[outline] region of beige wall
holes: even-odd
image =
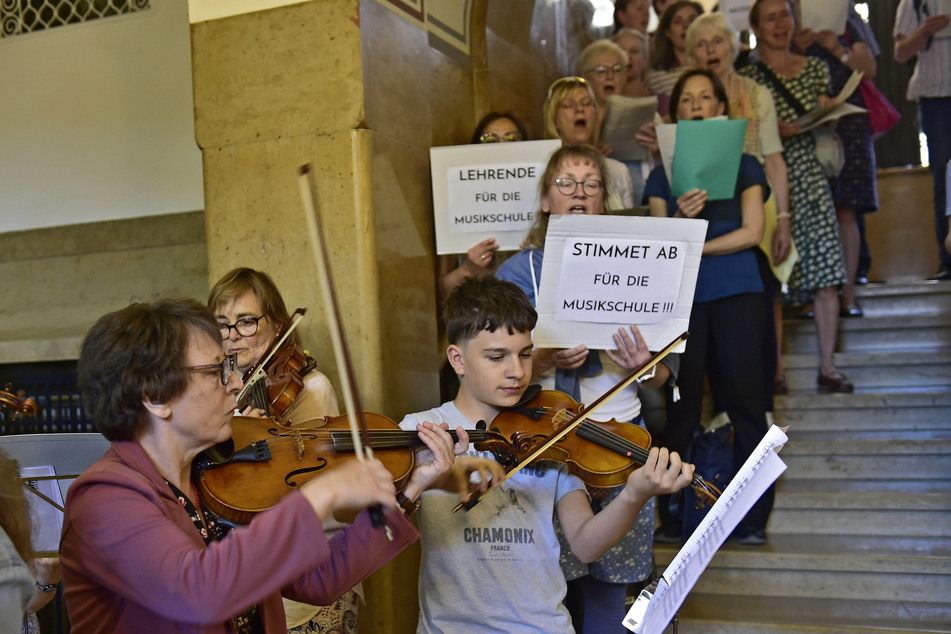
[[[4,280],[5,296],[0,312],[0,363],[77,359],[81,341],[89,327],[103,314],[125,306],[134,301],[151,301],[161,296],[186,296],[203,299],[207,292],[205,281],[207,266],[202,212],[187,213],[0,234],[0,279]]]

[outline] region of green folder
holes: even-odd
[[[734,199],[741,153],[743,149],[747,123],[747,119],[709,119],[705,120],[682,120],[677,123],[676,139],[673,157],[671,190],[674,196],[678,197],[693,189],[706,190],[709,200]]]

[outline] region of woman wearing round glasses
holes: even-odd
[[[497,277],[517,284],[536,306],[549,219],[552,215],[573,214],[597,215],[605,213],[606,197],[612,175],[605,168],[606,160],[595,147],[564,145],[553,154],[542,177],[540,187],[540,209],[526,239],[527,248],[504,262],[499,268]],[[617,631],[625,613],[625,601],[628,584],[643,581],[650,577],[653,567],[652,537],[655,511],[653,500],[642,509],[628,534],[598,560],[586,565],[575,557],[562,539],[562,567],[569,584],[568,607],[580,631],[591,632]],[[583,345],[567,349],[536,349],[533,353],[533,380],[547,389],[557,389],[584,403],[590,403],[650,357],[646,344],[634,325],[629,330],[621,329],[612,338],[617,350],[591,351]],[[643,425],[637,383],[633,383],[600,407],[599,417]],[[658,365],[654,376],[642,384],[654,389],[674,379],[678,360],[674,354]],[[619,488],[610,491],[592,490],[592,507],[597,513],[621,492]]]
[[[235,398],[243,383],[233,370],[237,359],[222,352],[220,328],[210,310],[192,300],[167,300],[152,304],[135,304],[100,318],[84,339],[77,367],[84,405],[102,434],[112,442],[109,451],[70,485],[60,549],[66,602],[73,631],[214,634],[287,632],[281,596],[327,604],[385,563],[419,535],[398,507],[392,476],[378,460],[341,462],[287,495],[272,508],[256,515],[247,526],[230,528],[212,512],[199,492],[194,460],[202,451],[230,438]],[[452,439],[446,431],[425,423],[419,430],[420,439],[432,450],[435,459],[416,468],[403,492],[409,500],[450,475],[448,471],[466,464],[455,460]],[[382,505],[393,540],[363,512],[331,541],[324,537],[324,523],[336,513],[356,513],[371,505]]]
[[[214,312],[219,326],[224,352],[234,358],[237,371],[243,376],[262,361],[275,344],[281,332],[292,322],[282,297],[271,277],[265,273],[249,268],[236,268],[223,276],[212,288],[206,305]],[[288,425],[340,414],[339,407],[332,385],[326,376],[314,368],[316,361],[308,355],[300,372],[302,385],[297,397],[281,419]],[[315,627],[355,628],[358,600],[363,590],[358,586],[354,590],[346,592],[331,606],[314,606],[284,600],[289,631],[313,623]],[[329,535],[343,525],[331,519],[325,525]],[[244,414],[264,414],[249,405]],[[296,330],[291,336],[290,342],[300,345]]]
[[[644,57],[638,55],[637,59],[632,60],[624,49],[612,40],[602,39],[589,44],[581,53],[582,74],[589,83],[595,96],[600,117],[599,126],[599,134],[603,126],[608,97],[612,95],[627,95],[632,88],[629,84],[629,65],[636,60],[642,74]],[[622,163],[628,168],[632,184],[634,204],[640,204],[651,165],[650,161],[626,160]],[[638,51],[642,41],[636,37],[627,36],[623,40]],[[612,155],[612,148],[603,144],[598,145],[607,156]],[[642,86],[649,97],[653,92]]]
[[[259,364],[276,343],[279,336],[292,321],[282,297],[270,275],[250,268],[236,268],[223,276],[210,291],[207,304],[214,313],[221,329],[222,343],[225,353],[236,355],[238,371],[244,376],[249,369]],[[291,406],[281,418],[284,423],[291,425],[327,416],[337,416],[340,412],[332,386],[325,375],[315,369],[316,362],[308,355],[300,372],[303,385]],[[296,331],[291,334],[290,342],[300,346],[299,338]]]

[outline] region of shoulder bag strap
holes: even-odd
[[[763,72],[767,79],[789,106],[793,108],[799,116],[804,115],[807,111],[786,86],[781,81],[772,68],[767,65],[764,61],[760,60],[756,64]]]

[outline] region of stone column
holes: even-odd
[[[440,357],[437,343],[432,216],[427,153],[432,141],[429,105],[410,104],[415,97],[424,102],[430,75],[425,33],[373,1],[319,0],[194,24],[192,30],[197,140],[203,152],[209,285],[234,266],[251,266],[273,275],[291,309],[301,306],[309,309],[301,328],[303,341],[339,390],[339,385],[297,183],[298,165],[313,163],[340,302],[364,409],[399,419],[406,413],[437,406]],[[416,549],[366,582],[368,604],[360,610],[361,632],[411,632],[416,620]],[[367,54],[386,64],[389,70],[370,73]],[[458,125],[468,126],[471,115]]]

